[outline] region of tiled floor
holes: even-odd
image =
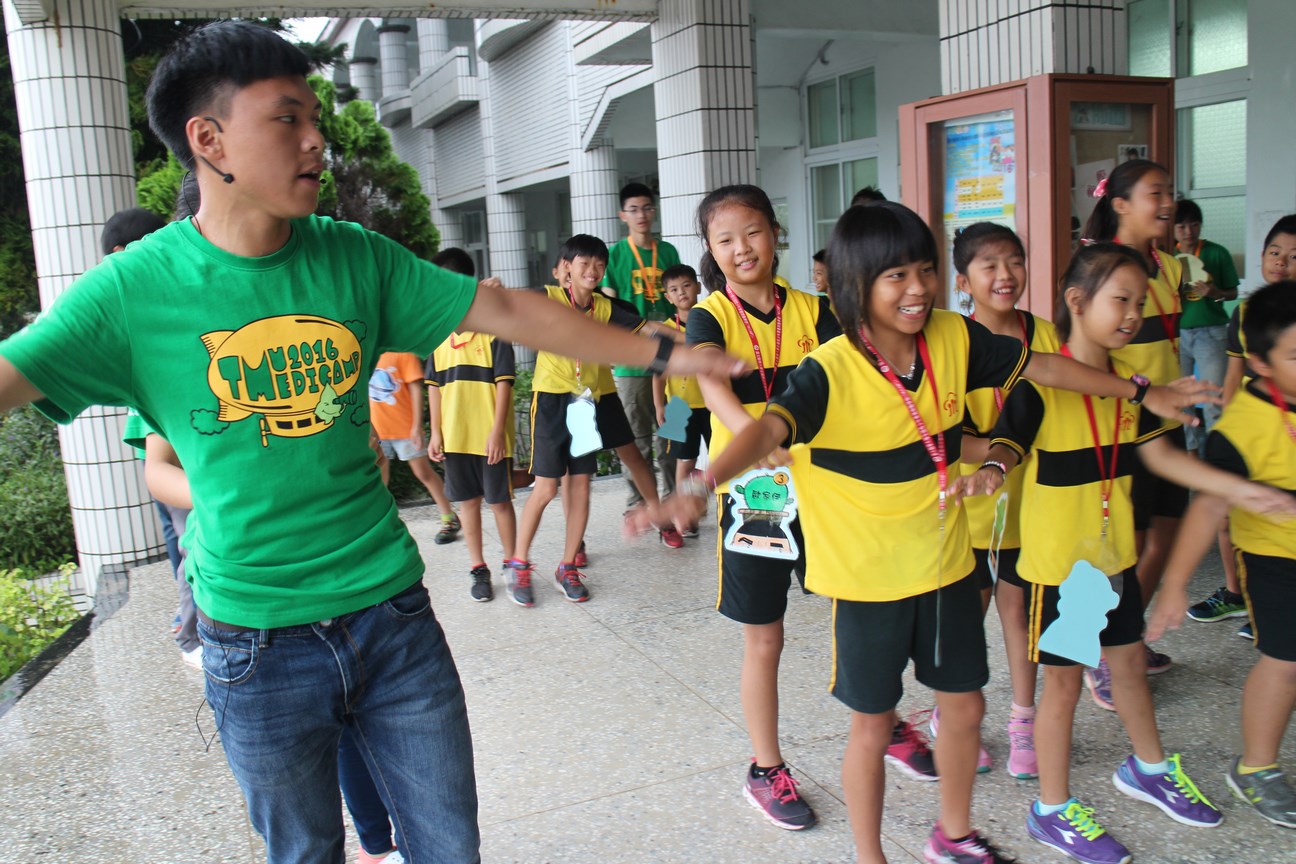
[[[808,832],[782,832],[762,820],[738,794],[749,751],[738,699],[741,631],[712,610],[715,582],[713,522],[682,551],[645,541],[626,547],[617,534],[624,486],[615,481],[595,483],[588,604],[566,604],[556,591],[540,590],[536,608],[470,602],[464,545],[434,546],[434,512],[424,508],[405,512],[430,566],[427,581],[462,672],[472,721],[482,807],[483,861],[492,862],[846,862],[853,857],[839,774],[848,712],[825,692],[829,671],[828,602],[798,593],[791,597],[781,687],[785,752],[822,820]],[[163,564],[134,571],[129,602],[0,721],[0,860],[7,862],[258,862],[264,857],[217,743],[207,747],[212,715],[202,704],[200,675],[183,666],[166,632],[175,596]],[[1164,641],[1177,666],[1152,682],[1164,738],[1227,817],[1217,830],[1187,829],[1115,792],[1108,778],[1128,746],[1116,718],[1083,699],[1076,725],[1075,790],[1142,862],[1296,862],[1296,833],[1268,825],[1231,798],[1222,780],[1227,757],[1237,749],[1239,692],[1254,650],[1225,624],[1187,626]],[[1009,690],[994,613],[989,624],[993,670],[985,735],[997,768],[976,782],[976,822],[1023,861],[1065,860],[1026,839],[1022,820],[1037,784],[1013,780],[1002,771]],[[889,775],[885,829],[891,862],[917,861],[937,803],[937,789]],[[545,569],[556,564],[561,521],[555,508],[543,529],[533,556]],[[1207,593],[1220,583],[1217,560],[1198,574],[1193,595]],[[903,709],[925,708],[930,700],[911,681]],[[1296,764],[1296,736],[1288,736],[1286,762]],[[498,547],[488,540],[489,560],[500,558]]]

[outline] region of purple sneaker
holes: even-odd
[[[1039,842],[1085,864],[1128,864],[1132,859],[1129,850],[1108,834],[1093,818],[1093,809],[1082,806],[1076,799],[1071,798],[1064,810],[1048,815],[1038,814],[1033,804],[1029,809],[1027,824],[1028,835]]]
[[[1085,668],[1083,676],[1084,683],[1088,688],[1094,701],[1099,707],[1109,711],[1115,711],[1111,688],[1111,674],[1107,663],[1104,658],[1096,668]]]
[[[1181,767],[1179,753],[1169,757],[1170,771],[1156,775],[1148,775],[1139,770],[1133,756],[1129,757],[1114,773],[1112,779],[1116,788],[1128,796],[1155,805],[1177,822],[1195,827],[1214,827],[1222,823],[1222,814],[1198,789]]]

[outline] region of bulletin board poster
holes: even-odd
[[[955,287],[952,263],[952,243],[955,232],[962,227],[981,221],[995,222],[1016,229],[1015,214],[1016,192],[1015,124],[1011,111],[948,121],[945,125],[944,160],[945,192],[943,214],[948,282],[948,308],[971,313],[971,298],[960,294]]]

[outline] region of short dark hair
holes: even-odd
[[[1203,222],[1203,215],[1199,206],[1193,201],[1189,199],[1180,199],[1177,203],[1174,218],[1174,224],[1178,225],[1190,222]]]
[[[686,264],[680,263],[671,266],[662,273],[661,282],[663,286],[676,279],[687,279],[694,282],[698,282],[698,277],[695,269],[691,266]]]
[[[952,263],[957,272],[966,276],[968,267],[982,248],[990,244],[1006,243],[1015,247],[1022,257],[1026,256],[1024,246],[1016,233],[1006,226],[991,222],[976,222],[955,232],[952,248]]]
[[[812,259],[814,262],[826,265],[826,249],[820,249],[813,254]]]
[[[1262,251],[1268,247],[1279,234],[1289,234],[1296,235],[1296,214],[1289,214],[1278,219],[1270,229],[1266,236],[1262,247]]]
[[[1155,171],[1168,175],[1166,168],[1158,163],[1145,159],[1131,159],[1118,165],[1108,176],[1104,193],[1097,201],[1084,227],[1084,238],[1095,241],[1113,241],[1118,234],[1119,220],[1111,201],[1117,198],[1128,200],[1137,184],[1145,175]],[[1145,264],[1145,269],[1149,269],[1151,265]]]
[[[606,263],[608,259],[608,250],[606,244],[599,238],[586,234],[577,234],[567,240],[562,246],[559,252],[559,261],[572,261],[578,257],[585,257],[594,258]]]
[[[230,89],[241,89],[260,81],[285,76],[306,76],[310,70],[309,61],[302,51],[265,26],[247,21],[223,20],[199,27],[175,44],[158,65],[149,84],[146,99],[150,127],[183,165],[192,170],[195,162],[184,131],[189,119],[206,111],[221,113],[223,101],[230,96]]]
[[[132,208],[115,213],[105,224],[101,237],[102,250],[104,255],[112,254],[118,246],[124,247],[165,226],[166,222],[161,217],[149,210],[142,208]]]
[[[937,245],[928,226],[915,212],[898,203],[884,201],[867,206],[852,206],[837,220],[827,246],[829,296],[847,338],[858,350],[864,350],[859,331],[861,326],[868,323],[869,299],[875,282],[887,269],[922,262],[938,263]]]
[[[633,182],[621,188],[619,195],[619,205],[620,209],[624,210],[627,200],[631,198],[646,197],[655,202],[655,196],[653,192],[647,185],[637,182]]]
[[[767,194],[759,187],[749,184],[735,184],[714,189],[699,203],[696,215],[696,228],[704,249],[699,266],[702,283],[711,291],[722,291],[726,284],[726,278],[709,249],[708,235],[710,222],[717,210],[726,205],[738,205],[761,213],[766,219],[771,230],[777,235],[779,226],[773,206]],[[771,264],[771,272],[777,275],[779,259],[776,253]]]
[[[1061,341],[1066,341],[1070,336],[1072,321],[1069,308],[1065,301],[1065,294],[1068,288],[1075,287],[1081,291],[1083,305],[1087,305],[1111,277],[1120,267],[1131,266],[1146,274],[1148,264],[1139,252],[1129,247],[1113,242],[1099,242],[1088,245],[1083,245],[1077,249],[1059,283],[1054,314],[1054,322]]]
[[[476,275],[475,262],[470,254],[458,247],[449,247],[440,251],[432,257],[431,263],[449,271],[463,275],[472,277]]]
[[[885,202],[888,200],[880,190],[870,185],[862,188],[855,193],[850,202],[851,206],[866,206],[874,203]]]
[[[1247,300],[1241,326],[1248,354],[1256,356],[1269,363],[1269,355],[1284,331],[1296,324],[1296,281],[1283,280],[1265,286],[1254,292]]]

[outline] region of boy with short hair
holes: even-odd
[[[1239,576],[1260,657],[1247,678],[1242,699],[1243,754],[1232,761],[1226,780],[1234,793],[1272,823],[1296,828],[1296,794],[1277,765],[1281,741],[1296,706],[1296,630],[1291,623],[1296,614],[1296,524],[1229,507],[1224,500],[1201,492],[1194,497],[1173,550],[1146,630],[1149,642],[1180,626],[1189,606],[1185,588],[1225,516],[1229,517]],[[1245,383],[1225,410],[1206,442],[1207,462],[1260,483],[1287,490],[1296,489],[1296,309],[1296,282],[1277,282],[1252,294],[1243,324],[1249,363],[1257,376]]]
[[[653,191],[644,183],[630,183],[621,189],[619,217],[628,228],[628,236],[610,246],[605,276],[602,281],[603,293],[631,304],[642,319],[657,322],[666,321],[674,311],[663,291],[662,275],[666,269],[680,263],[678,251],[670,242],[654,238],[652,230],[657,210]],[[655,478],[652,443],[655,431],[651,376],[641,368],[618,363],[613,369],[618,393],[639,450]],[[671,458],[658,454],[664,489],[668,495],[674,487],[674,470]],[[627,505],[632,507],[644,500],[643,496],[632,481]]]
[[[821,249],[814,253],[812,261],[812,282],[815,292],[821,295],[827,295],[828,291],[828,271],[826,263],[826,249]]]
[[[368,402],[359,392],[383,350],[430,352],[456,329],[490,332],[546,350],[579,350],[591,361],[665,365],[670,372],[728,375],[742,367],[596,325],[543,299],[446,272],[372,231],[312,215],[318,201],[324,142],[317,125],[322,105],[306,81],[309,63],[301,51],[264,26],[222,20],[189,33],[158,64],[147,98],[151,126],[183,164],[197,172],[201,193],[198,213],[155,232],[79,277],[40,318],[0,346],[0,411],[34,401],[48,416],[66,423],[92,404],[130,405],[172,445],[189,478],[194,505],[186,570],[199,611],[206,690],[225,753],[271,861],[331,861],[343,858],[344,838],[337,791],[336,746],[344,727],[363,732],[375,778],[385,788],[411,860],[480,861],[471,737],[460,679],[422,582],[424,563],[373,463],[368,444]]]
[[[513,345],[485,334],[456,331],[429,356],[425,370],[430,420],[428,456],[444,465],[446,496],[460,504],[466,544],[469,550],[472,599],[481,603],[494,599],[491,576],[483,551],[481,506],[483,498],[492,511],[505,555],[505,570],[516,539],[516,517],[513,505],[512,468],[514,430],[513,389],[515,367]],[[452,247],[434,255],[433,262],[451,271],[471,276],[476,272],[471,258],[462,250]]]
[[[684,430],[685,438],[683,442],[659,438],[661,452],[671,454],[676,460],[676,484],[681,484],[694,470],[703,439],[709,446],[711,437],[711,415],[695,378],[688,376],[653,376],[653,393],[658,427],[667,423],[666,408],[672,398],[682,399],[690,410]],[[696,272],[690,265],[680,264],[667,269],[663,274],[663,284],[667,295],[677,312],[663,324],[684,334],[690,310],[696,305],[700,290]],[[698,533],[696,522],[690,522],[683,533],[683,537],[696,537]]]

